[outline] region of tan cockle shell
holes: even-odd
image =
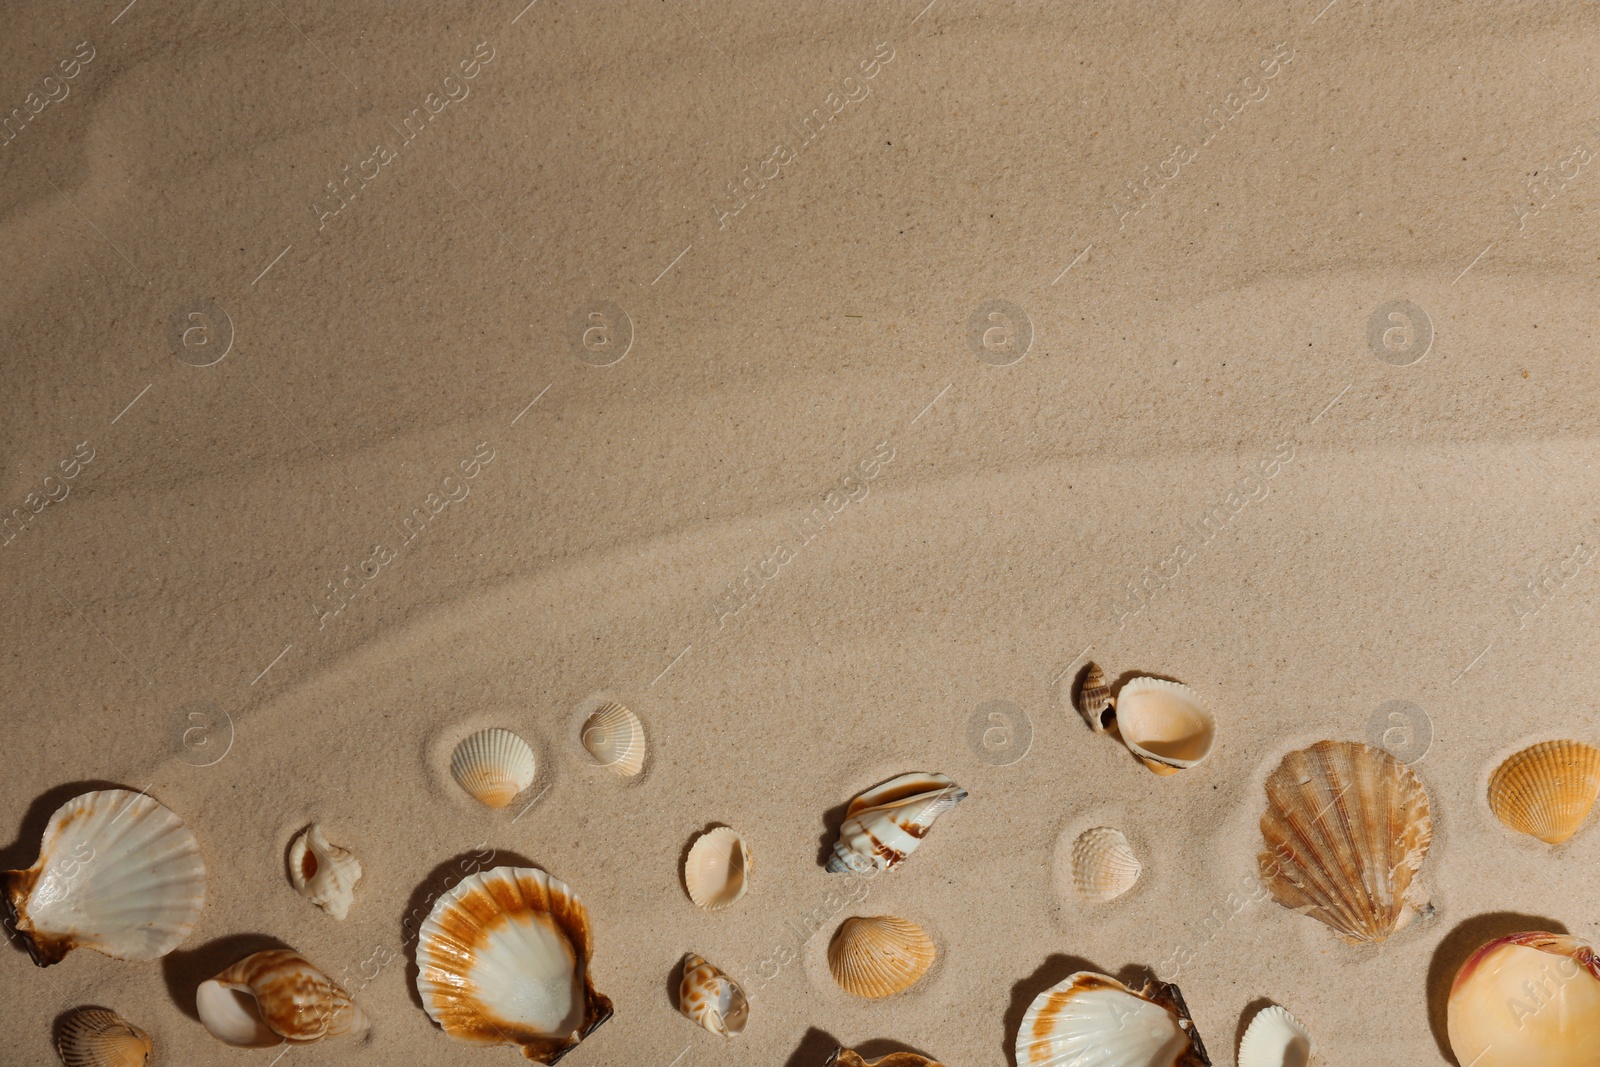
[[[597,763],[623,777],[637,776],[643,768],[646,754],[646,740],[642,722],[628,707],[616,702],[607,702],[588,716],[582,727],[581,740],[584,747]]]
[[[837,873],[895,869],[916,849],[937,818],[969,795],[944,774],[913,772],[895,778],[861,794],[851,802],[827,867],[828,872]]]
[[[1090,661],[1083,673],[1077,700],[1077,709],[1096,734],[1103,733],[1109,729],[1115,717],[1115,708],[1105,676],[1100,665]]]
[[[696,954],[690,953],[685,957],[679,991],[679,1008],[683,1015],[710,1032],[723,1037],[731,1037],[742,1032],[748,1021],[749,1003],[741,988],[730,978]]]
[[[28,870],[0,872],[0,879],[17,917],[16,927],[38,966],[55,964],[74,948],[89,947],[116,959],[153,961],[176,948],[193,929],[205,902],[205,867],[196,838],[177,815],[147,795],[117,788],[82,794],[61,806],[51,817],[44,834],[38,861]]]
[[[65,1067],[145,1067],[153,1045],[148,1035],[113,1011],[93,1007],[76,1010],[62,1024],[57,1042],[57,1051]]]
[[[1173,1067],[1210,1067],[1210,1061],[1176,985],[1153,982],[1137,993],[1110,977],[1092,972],[1077,972],[1039,995],[1028,1008],[1018,1032],[1015,1050],[1017,1067]]]
[[[740,834],[726,826],[715,828],[699,837],[691,848],[685,861],[684,882],[689,895],[696,905],[711,912],[730,906],[743,896],[748,886],[748,875],[753,863],[751,853]]]
[[[1237,1060],[1238,1067],[1306,1067],[1314,1051],[1314,1045],[1308,1032],[1292,1014],[1280,1006],[1270,1005],[1257,1013],[1241,1038]]]
[[[452,776],[467,793],[490,808],[504,808],[533,781],[536,769],[536,760],[531,746],[522,738],[508,729],[490,728],[473,734],[459,743],[453,751],[451,762]]]
[[[1142,866],[1123,833],[1113,828],[1097,827],[1086,831],[1074,841],[1072,856],[1072,870],[1074,885],[1081,896],[1094,903],[1106,903],[1131,890],[1142,874]]]
[[[825,1063],[823,1067],[943,1067],[939,1063],[918,1054],[909,1052],[895,1052],[868,1062],[858,1053],[852,1050],[838,1048]]]
[[[1169,775],[1197,766],[1209,756],[1215,741],[1215,723],[1213,715],[1197,692],[1179,683],[1148,677],[1135,677],[1126,683],[1117,696],[1115,721],[1123,742],[1148,769],[1159,775]]]
[[[1562,740],[1540,743],[1516,753],[1501,763],[1491,777],[1488,789],[1489,806],[1506,826],[1553,845],[1565,842],[1575,834],[1600,794],[1600,749],[1578,741]]]
[[[937,953],[934,941],[915,923],[894,916],[850,917],[839,928],[828,948],[828,964],[834,979],[847,993],[867,999],[886,997],[908,989],[923,977],[935,961]]]
[[[267,1047],[281,1043],[308,1044],[328,1037],[364,1033],[370,1024],[364,1012],[352,1001],[348,993],[298,953],[285,949],[273,949],[251,954],[199,986],[195,996],[199,1017],[209,1032],[225,1044],[241,1047]]]
[[[1427,900],[1414,879],[1431,843],[1431,821],[1427,793],[1411,769],[1383,750],[1353,742],[1321,741],[1309,748],[1289,753],[1266,781],[1267,809],[1259,823],[1266,848],[1258,856],[1261,880],[1279,905],[1321,920],[1349,943],[1380,942],[1415,917]]]
[[[319,824],[313,823],[292,842],[289,854],[289,870],[292,883],[299,892],[336,919],[345,920],[354,895],[354,885],[361,878],[362,868],[358,861],[348,850],[329,844]]]
[[[1600,960],[1591,944],[1567,935],[1530,931],[1501,938],[1484,945],[1463,964],[1455,976],[1447,1003],[1447,1035],[1457,1062],[1474,1067],[1593,1067],[1600,1059]]]

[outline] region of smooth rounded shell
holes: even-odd
[[[1560,844],[1574,836],[1600,794],[1600,749],[1578,741],[1560,740],[1538,744],[1512,755],[1497,768],[1489,781],[1488,800],[1492,811],[1506,826],[1551,844]]]
[[[1306,1067],[1314,1050],[1314,1046],[1307,1031],[1291,1013],[1276,1004],[1261,1010],[1252,1020],[1241,1039],[1237,1063],[1239,1067]]]
[[[57,1042],[58,1053],[66,1067],[144,1067],[153,1046],[148,1034],[109,1009],[85,1008],[72,1013],[62,1025]]]
[[[905,991],[921,979],[934,963],[937,953],[934,941],[915,923],[893,916],[851,917],[840,926],[828,948],[828,965],[835,980],[847,993],[867,999],[877,999]]]
[[[192,931],[205,902],[205,867],[196,838],[177,815],[147,795],[120,789],[89,792],[67,802],[52,815],[43,837],[39,860],[29,870],[4,872],[5,889],[18,915],[17,927],[39,965],[55,964],[74,948],[87,947],[123,960],[153,960],[175,949]]]
[[[638,775],[645,765],[646,741],[642,722],[630,709],[619,703],[611,702],[601,706],[586,719],[582,728],[581,741],[586,750],[596,762],[622,777],[632,777]]]
[[[742,1033],[748,1021],[749,1003],[742,989],[730,978],[698,955],[691,953],[685,957],[683,975],[679,989],[679,1009],[683,1015],[710,1032],[726,1038]]]
[[[1118,695],[1116,703],[1116,722],[1123,741],[1148,768],[1159,774],[1169,774],[1198,765],[1210,755],[1215,741],[1215,720],[1199,694],[1183,684],[1155,678],[1139,677],[1126,682]]]
[[[292,841],[289,854],[290,881],[300,893],[336,919],[345,920],[354,897],[354,885],[361,877],[362,869],[358,860],[347,850],[330,844],[318,824],[314,823]]]
[[[1017,1036],[1016,1061],[1019,1067],[1183,1067],[1199,1060],[1189,1056],[1192,1046],[1189,1034],[1176,1015],[1163,1006],[1133,992],[1112,978],[1091,972],[1077,972],[1039,995],[1026,1011]]]
[[[1075,888],[1084,899],[1097,903],[1109,902],[1131,890],[1142,874],[1142,866],[1123,833],[1115,828],[1098,827],[1087,830],[1075,840],[1072,855],[1072,871]]]
[[[1530,931],[1487,943],[1463,964],[1454,979],[1447,1006],[1447,1034],[1458,1063],[1482,1067],[1593,1067],[1600,1062],[1600,960],[1587,942],[1564,935]]]
[[[741,898],[747,889],[752,860],[749,850],[740,834],[728,827],[718,827],[698,837],[685,859],[684,878],[686,889],[695,904],[707,910],[715,911],[729,906]]]
[[[526,741],[511,731],[499,728],[491,728],[473,734],[459,743],[453,751],[451,762],[451,775],[467,793],[490,808],[503,808],[534,780],[536,768],[535,753]]]
[[[368,1028],[368,1019],[345,990],[298,953],[287,949],[270,949],[249,955],[201,985],[196,992],[197,1013],[209,1032],[226,1044],[242,1047],[266,1047],[286,1041],[292,1044],[309,1044],[328,1037],[362,1033]]]

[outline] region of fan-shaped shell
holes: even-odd
[[[1488,801],[1496,816],[1509,827],[1550,844],[1561,844],[1575,834],[1600,794],[1600,749],[1578,741],[1562,740],[1542,743],[1518,752],[1503,762],[1489,779]]]
[[[915,923],[893,916],[851,917],[840,926],[828,949],[828,964],[834,979],[847,993],[867,999],[878,999],[910,989],[930,969],[937,955],[935,942]]]
[[[1016,1054],[1017,1067],[1209,1067],[1210,1063],[1176,987],[1156,983],[1138,994],[1105,975],[1079,971],[1039,995],[1026,1011],[1017,1037]]]
[[[612,1002],[595,989],[590,970],[593,948],[589,912],[568,886],[539,869],[506,867],[471,874],[438,899],[419,933],[417,988],[428,1014],[454,1039],[476,1045],[515,1044],[533,1062],[552,1064],[612,1016]]]
[[[354,895],[354,886],[363,873],[360,863],[348,850],[330,844],[318,824],[313,823],[292,842],[289,855],[289,869],[292,883],[299,892],[336,919],[345,920]]]
[[[835,1050],[823,1067],[943,1067],[939,1063],[918,1054],[909,1052],[895,1052],[867,1062],[858,1052],[841,1048]]]
[[[287,949],[270,949],[247,956],[203,984],[196,990],[196,1006],[200,1019],[210,1033],[223,1043],[240,1047],[265,1047],[281,1043],[308,1044],[333,1036],[364,1033],[370,1022],[346,991],[298,953]]]
[[[849,806],[826,870],[836,873],[895,869],[916,849],[937,818],[969,795],[944,774],[913,772],[895,778],[856,797]]]
[[[1077,709],[1096,734],[1105,733],[1115,718],[1114,706],[1107,681],[1102,669],[1099,665],[1091,661],[1087,665],[1083,674],[1078,694]]]
[[[1116,703],[1116,722],[1123,742],[1153,773],[1168,775],[1197,766],[1209,756],[1215,742],[1215,723],[1213,715],[1197,692],[1179,683],[1148,677],[1137,677],[1128,681],[1119,692]]]
[[[1080,895],[1091,902],[1102,903],[1115,899],[1132,889],[1142,873],[1142,866],[1123,833],[1115,828],[1099,827],[1087,830],[1075,840],[1072,855],[1072,873],[1075,886]]]
[[[490,808],[503,808],[534,780],[536,768],[535,754],[528,743],[514,732],[500,728],[492,728],[472,734],[457,745],[451,758],[451,772],[458,784],[470,795]]]
[[[682,1014],[708,1031],[723,1037],[731,1037],[742,1032],[748,1020],[749,1002],[741,988],[730,978],[696,954],[690,953],[685,957],[679,991],[679,1007]]]
[[[1594,1067],[1600,1057],[1600,958],[1590,943],[1568,935],[1526,931],[1483,944],[1457,971],[1447,1000],[1446,1025],[1448,1040],[1457,1062],[1472,1067]]]
[[[685,861],[684,878],[686,888],[693,902],[704,909],[714,911],[730,906],[744,895],[748,886],[748,875],[753,861],[747,845],[739,833],[728,827],[717,827],[699,837],[691,848]]]
[[[111,957],[127,960],[153,960],[175,949],[192,931],[205,901],[205,868],[197,840],[179,817],[151,797],[120,788],[86,793],[67,802],[53,814],[45,830],[38,861],[28,870],[3,872],[5,890],[17,915],[16,930],[24,936],[35,962],[43,967],[60,961],[72,948],[89,947]]]
[[[1426,901],[1415,879],[1431,841],[1431,821],[1427,793],[1411,769],[1380,749],[1359,743],[1324,741],[1289,754],[1266,781],[1267,808],[1260,825],[1266,848],[1258,856],[1261,880],[1279,905],[1319,919],[1349,943],[1380,942],[1413,918]]]
[[[1314,1045],[1309,1034],[1293,1015],[1280,1006],[1272,1005],[1263,1009],[1252,1019],[1241,1040],[1237,1062],[1238,1067],[1306,1067],[1314,1051]]]
[[[85,1008],[74,1011],[62,1025],[57,1042],[58,1053],[66,1067],[144,1067],[153,1046],[148,1034],[112,1011],[100,1008]]]
[[[584,722],[581,737],[582,744],[596,762],[623,777],[633,777],[640,773],[644,765],[646,750],[646,740],[642,722],[630,709],[620,703],[609,702],[594,711]]]

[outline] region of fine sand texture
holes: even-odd
[[[1031,999],[1077,969],[1175,978],[1218,1066],[1262,1004],[1284,1004],[1315,1036],[1319,1065],[1450,1064],[1442,1001],[1458,962],[1490,936],[1534,928],[1600,935],[1600,829],[1553,848],[1502,827],[1485,802],[1488,774],[1509,752],[1552,737],[1596,741],[1600,230],[1599,15],[1582,5],[1289,3],[571,3],[94,3],[11,7],[0,40],[0,305],[4,713],[0,869],[30,866],[50,811],[92,787],[148,790],[196,832],[209,870],[208,903],[192,936],[164,960],[133,964],[82,951],[40,970],[14,942],[0,950],[0,1066],[52,1063],[52,1026],[74,1006],[111,1006],[153,1035],[157,1064],[506,1065],[519,1054],[453,1042],[419,1006],[414,933],[435,895],[475,865],[536,865],[574,887],[594,921],[593,980],[617,1011],[564,1061],[571,1067],[817,1066],[836,1047],[919,1051],[952,1067],[1003,1067]],[[1326,738],[1382,744],[1409,763],[1430,794],[1434,841],[1419,876],[1433,907],[1381,946],[1355,946],[1263,897],[1255,872],[1266,778],[1286,753]],[[253,1051],[224,1048],[196,1021],[195,986],[248,952],[290,945],[347,987],[374,1021],[368,1039]],[[1147,673],[1192,685],[1217,713],[1216,751],[1198,768],[1159,778],[1072,709],[1070,683],[1091,658],[1116,680]],[[944,772],[970,792],[898,870],[862,880],[823,870],[850,797],[904,771]],[[833,985],[826,944],[848,916],[910,918],[936,940],[937,963],[909,993],[867,1003]],[[515,730],[536,749],[535,783],[505,809],[482,808],[449,778],[452,745],[487,725]],[[285,871],[290,839],[315,820],[365,868],[348,919],[338,922],[295,893]],[[692,905],[679,873],[692,838],[719,823],[741,831],[753,856],[748,895],[716,914]],[[1064,863],[1077,834],[1097,825],[1123,829],[1145,869],[1133,891],[1105,905],[1078,899]],[[724,1041],[677,1014],[676,981],[689,951],[738,978],[752,999],[748,1029]],[[649,733],[644,773],[627,780],[585,760],[581,715],[609,698],[633,708]]]

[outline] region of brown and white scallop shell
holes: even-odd
[[[1075,840],[1072,853],[1072,874],[1075,887],[1083,898],[1094,903],[1109,902],[1132,889],[1142,873],[1142,864],[1134,853],[1125,835],[1119,830],[1107,827],[1096,827],[1086,831]]]
[[[58,1053],[65,1067],[145,1067],[153,1046],[148,1034],[113,1011],[92,1007],[76,1010],[62,1024],[57,1042]]]
[[[742,1032],[748,1022],[749,1002],[742,989],[728,976],[696,954],[690,953],[685,957],[679,991],[679,1008],[683,1015],[710,1032],[723,1037],[731,1037]]]
[[[1553,845],[1568,841],[1578,830],[1600,794],[1600,749],[1579,741],[1560,740],[1541,743],[1517,752],[1503,762],[1490,777],[1487,800],[1495,815],[1509,827]]]
[[[210,1033],[223,1043],[240,1047],[266,1047],[282,1043],[307,1044],[329,1037],[365,1033],[370,1022],[345,990],[294,950],[274,949],[251,954],[199,986],[195,996],[199,1018]]]
[[[684,879],[687,892],[696,905],[709,911],[716,911],[727,907],[739,900],[747,890],[752,858],[749,849],[741,835],[730,827],[715,828],[700,836],[691,848],[685,862]]]
[[[1019,1067],[1211,1067],[1208,1056],[1176,986],[1153,981],[1137,992],[1106,975],[1079,971],[1038,995],[1025,1013],[1016,1038],[1015,1059]]]
[[[925,975],[934,963],[937,953],[934,941],[915,923],[894,916],[850,917],[839,928],[828,948],[828,964],[834,979],[847,993],[867,999],[887,997],[910,988]]]
[[[1411,769],[1383,750],[1355,742],[1321,741],[1309,748],[1289,753],[1266,781],[1267,807],[1260,824],[1265,846],[1258,858],[1261,881],[1279,905],[1321,920],[1349,943],[1381,942],[1412,919],[1427,901],[1415,877],[1431,844],[1431,820],[1427,793]]]
[[[1115,718],[1114,706],[1105,674],[1099,665],[1091,661],[1083,672],[1077,699],[1077,709],[1096,734],[1107,732]]]

